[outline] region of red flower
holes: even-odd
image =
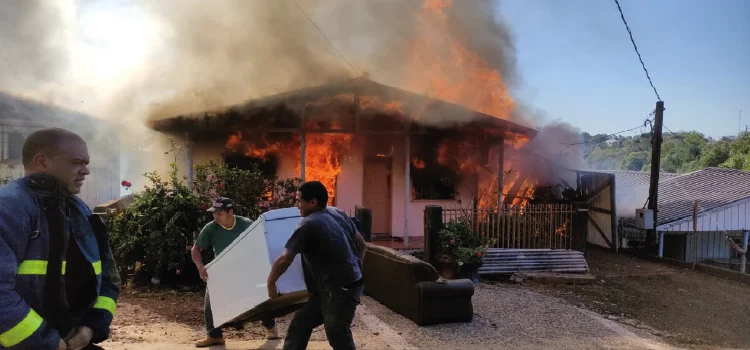
[[[220,183],[216,185],[217,189],[223,189],[224,185]]]
[[[208,205],[204,203],[205,204],[201,204],[200,208],[202,209],[200,210],[206,210],[208,207]]]
[[[132,186],[132,183],[128,182],[127,180],[123,180],[121,183],[121,184],[123,187],[127,187],[128,188]]]
[[[478,251],[477,254],[478,257],[481,257],[482,256],[482,252],[480,251]]]
[[[451,239],[450,242],[451,245],[455,244],[455,240]]]

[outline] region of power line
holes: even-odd
[[[297,2],[296,0],[292,0],[294,3],[305,16],[308,20],[320,33],[328,42],[331,46],[357,76],[360,77],[361,75],[345,57],[335,46],[329,38],[325,34],[316,24],[304,10]]]
[[[635,127],[625,130],[620,131],[615,133],[605,135],[595,140],[591,140],[582,142],[566,144],[564,142],[563,145],[568,146],[581,145],[585,144],[596,143],[608,140],[610,137],[618,135],[624,133],[636,130],[636,129],[640,129],[651,123],[650,117],[655,113],[655,110],[647,115],[647,119],[642,123]]]
[[[568,146],[579,145],[594,143],[597,143],[603,141],[605,141],[609,139],[609,137],[632,131],[639,129],[643,127],[645,123],[642,123],[635,127],[630,129],[625,130],[610,134],[605,135],[595,140],[591,140],[582,142],[566,144],[564,144]]]
[[[663,125],[664,128],[676,138],[684,143],[689,146],[684,140],[682,136],[672,131],[665,125]]]
[[[623,22],[629,34],[631,42],[633,46],[645,73],[650,85],[653,89],[658,100],[661,101],[661,99],[651,79],[647,69],[638,50],[637,46],[635,42],[631,31],[629,27],[625,18],[618,0],[614,0],[617,5],[619,11]]]

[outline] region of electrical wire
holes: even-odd
[[[647,114],[647,119],[642,123],[635,127],[625,130],[620,131],[615,133],[605,135],[595,140],[591,140],[582,142],[574,143],[561,143],[566,146],[570,146],[588,144],[601,142],[603,141],[607,141],[610,137],[618,135],[624,133],[636,130],[637,129],[641,129],[647,125],[645,124],[649,124],[653,125],[650,118],[655,112],[655,110]]]
[[[631,42],[633,46],[645,73],[650,85],[654,91],[655,94],[658,100],[661,101],[661,99],[654,85],[647,69],[639,51],[636,44],[631,31],[622,11],[621,7],[618,0],[614,0],[616,4],[622,20],[630,37]]]
[[[335,46],[332,42],[326,35],[317,25],[297,2],[296,0],[292,0],[294,3],[305,16],[308,20],[320,33],[328,42],[331,46],[336,52],[356,75],[358,77],[362,76],[345,57]]]

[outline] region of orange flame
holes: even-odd
[[[306,138],[305,173],[305,181],[311,181],[316,180],[321,182],[325,185],[329,192],[331,199],[330,203],[334,204],[337,177],[341,170],[340,158],[348,151],[351,144],[352,134],[308,134]],[[296,169],[299,174],[300,168],[299,153],[296,158]]]
[[[349,149],[351,143],[352,135],[348,134],[323,134],[311,133],[306,136],[305,169],[305,181],[316,180],[322,182],[328,189],[332,204],[336,194],[336,179],[341,170],[340,159]],[[281,141],[269,141],[262,137],[250,140],[243,138],[242,132],[238,131],[228,137],[225,147],[233,152],[242,153],[248,157],[265,159],[272,154],[283,157],[289,157],[294,159],[296,172],[300,173],[300,139],[296,137],[292,139]]]
[[[412,165],[413,166],[418,169],[424,169],[425,167],[425,163],[424,161],[419,159],[416,157],[412,157],[411,161]]]
[[[509,119],[512,111],[515,107],[515,102],[503,80],[500,71],[491,68],[486,60],[468,49],[465,44],[467,40],[443,11],[453,4],[448,0],[426,0],[418,19],[426,23],[423,36],[412,42],[409,58],[412,69],[406,83],[406,88],[416,92],[423,92],[438,98],[502,119]]]

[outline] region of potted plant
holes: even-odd
[[[473,230],[467,219],[461,218],[446,223],[439,233],[440,243],[440,257],[437,268],[442,276],[449,279],[460,277],[472,279],[473,282],[478,283],[478,277],[477,270],[482,265],[483,259],[491,242]]]

